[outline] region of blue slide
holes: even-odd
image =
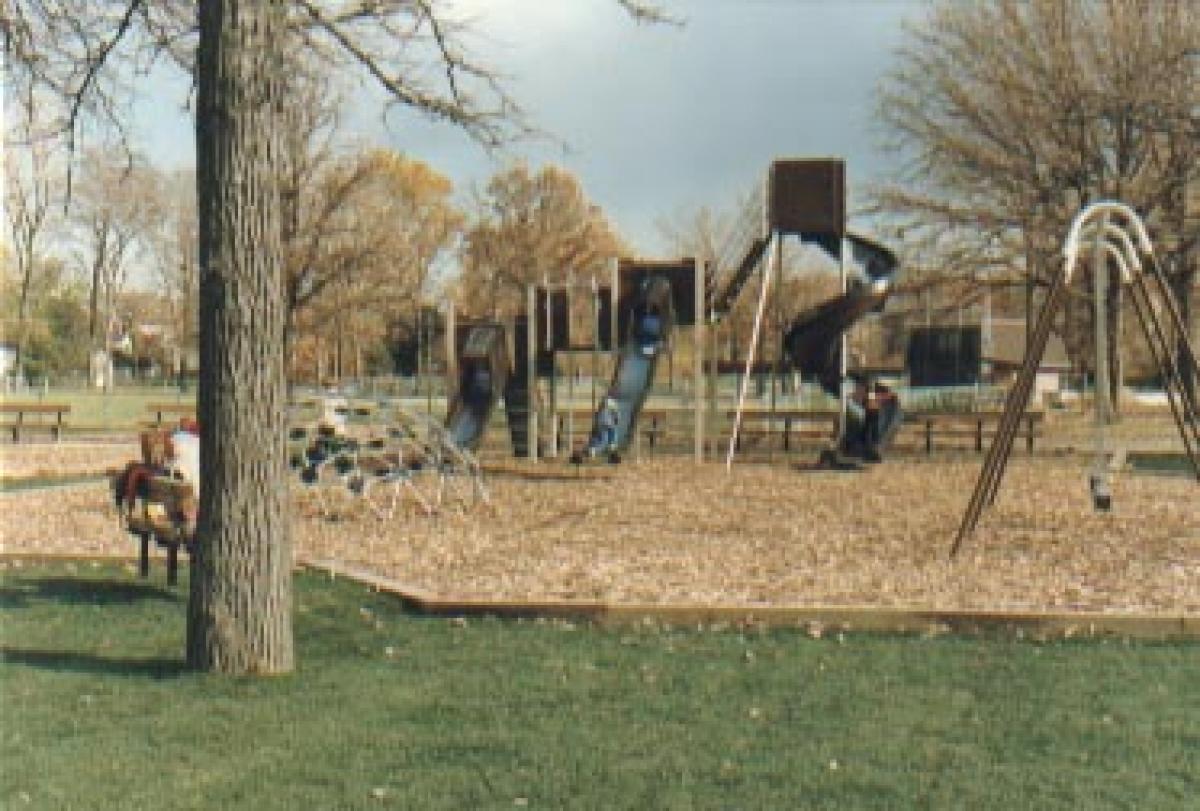
[[[626,338],[622,344],[612,382],[596,413],[587,446],[572,455],[572,463],[581,463],[585,458],[606,455],[610,462],[620,462],[620,453],[627,449],[634,435],[637,419],[653,381],[658,359],[665,346],[674,322],[671,288],[666,278],[652,276],[645,279],[630,296],[626,306],[629,317]]]
[[[459,377],[457,390],[451,400],[446,423],[447,430],[457,447],[473,451],[478,448],[496,401],[508,382],[508,363],[503,327],[497,324],[483,324],[471,327],[459,358]]]

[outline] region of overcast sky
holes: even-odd
[[[636,250],[648,257],[667,251],[655,221],[701,207],[729,208],[763,175],[773,157],[845,157],[851,191],[888,171],[873,113],[876,84],[890,66],[904,20],[920,18],[926,0],[661,0],[664,6],[687,19],[684,27],[635,25],[612,0],[460,0],[476,19],[476,44],[485,59],[511,77],[510,88],[541,128],[570,145],[568,151],[549,143],[521,144],[498,156],[488,156],[449,126],[431,124],[407,114],[389,116],[386,127],[375,110],[378,98],[364,92],[351,119],[357,135],[428,162],[464,189],[472,182],[481,185],[507,161],[522,158],[534,166],[553,161],[572,171]],[[167,166],[193,163],[190,121],[179,111],[186,84],[161,79],[139,103],[138,131],[152,159]]]

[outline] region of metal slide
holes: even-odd
[[[784,334],[783,349],[793,366],[804,375],[814,378],[831,397],[840,398],[841,374],[841,339],[844,333],[867,313],[881,311],[891,290],[891,286],[899,261],[889,249],[858,235],[848,233],[847,238],[855,261],[863,268],[866,279],[857,281],[843,294],[800,313]],[[848,409],[845,431],[840,443],[843,450],[859,456],[876,454],[895,433],[902,416],[898,400],[893,397],[885,401],[873,417],[852,401]],[[853,438],[868,437],[864,443]],[[869,418],[873,424],[863,424]]]
[[[637,419],[651,386],[659,356],[665,346],[674,322],[671,288],[666,279],[656,276],[646,278],[632,294],[626,306],[629,314],[627,333],[619,354],[612,382],[598,408],[587,446],[572,456],[572,462],[579,463],[586,457],[607,454],[610,461],[619,461],[619,454],[627,449],[633,437]]]
[[[498,324],[486,324],[471,327],[459,359],[458,387],[451,401],[446,422],[447,433],[457,447],[473,451],[477,449],[484,433],[495,402],[506,387],[509,367],[503,327]]]

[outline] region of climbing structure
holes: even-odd
[[[1200,418],[1194,391],[1186,386],[1180,363],[1198,369],[1196,355],[1176,301],[1141,219],[1129,206],[1113,201],[1100,201],[1085,208],[1074,219],[1064,245],[1064,265],[1053,281],[1046,301],[1030,337],[1021,369],[1008,394],[1002,418],[950,552],[953,557],[976,526],[984,508],[993,504],[1001,484],[1021,415],[1033,389],[1035,374],[1044,353],[1054,317],[1062,305],[1081,256],[1092,252],[1096,275],[1107,277],[1110,259],[1120,272],[1120,282],[1128,288],[1134,311],[1161,378],[1173,416],[1196,479],[1200,483]],[[1105,413],[1097,414],[1097,465],[1089,480],[1098,507],[1107,508],[1108,494],[1103,462]],[[1102,348],[1109,344],[1101,311],[1105,305],[1101,296],[1097,296],[1097,371],[1106,367]],[[1103,376],[1095,399],[1103,410]],[[1103,281],[1097,281],[1098,291],[1103,289]]]
[[[709,280],[710,318],[715,322],[728,314],[744,287],[774,245],[772,260],[777,268],[782,262],[782,240],[789,235],[820,246],[841,264],[842,293],[800,314],[783,334],[783,350],[793,368],[816,379],[827,393],[839,399],[842,416],[837,447],[843,448],[853,414],[846,391],[846,335],[851,326],[868,313],[882,309],[898,266],[897,256],[887,248],[863,236],[846,232],[845,221],[845,169],[843,161],[828,158],[773,161],[768,174],[760,224],[756,229],[750,210],[743,218],[740,231],[749,246],[722,286]],[[745,399],[773,271],[763,270],[754,324],[726,459],[727,467],[731,466],[738,442]],[[866,281],[851,283],[848,274],[849,259],[862,268]],[[899,419],[898,401],[893,399],[891,425]]]

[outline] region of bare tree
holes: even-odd
[[[148,238],[149,249],[153,258],[153,275],[155,283],[167,306],[167,318],[171,331],[171,344],[180,355],[177,359],[182,363],[182,353],[198,346],[197,305],[199,292],[198,233],[194,172],[188,169],[159,174],[157,200],[158,210]]]
[[[29,323],[30,296],[36,270],[41,260],[41,244],[48,228],[52,222],[51,211],[55,173],[52,169],[46,147],[34,143],[27,152],[28,161],[15,160],[11,156],[5,162],[5,209],[13,247],[13,258],[19,282],[16,332],[15,337],[15,368],[19,376],[23,367]],[[20,137],[6,134],[10,145]]]
[[[941,2],[911,30],[894,71],[882,86],[880,112],[904,165],[895,183],[877,191],[876,203],[902,221],[910,241],[926,241],[926,264],[969,276],[1022,267],[1032,284],[1046,283],[1068,222],[1082,204],[1112,196],[1132,204],[1151,224],[1189,322],[1200,254],[1200,229],[1188,209],[1187,194],[1200,180],[1200,6],[1169,0],[994,0],[986,3]],[[994,264],[984,260],[1000,252],[1010,260]]]
[[[113,149],[95,148],[84,151],[82,170],[75,193],[75,203],[71,210],[71,219],[80,249],[80,261],[85,267],[90,289],[88,333],[92,350],[108,348],[105,343],[114,304],[127,282],[131,261],[140,246],[147,246],[153,227],[153,218],[160,210],[157,199],[156,177],[139,156],[121,156]]]
[[[232,673],[276,673],[291,670],[294,656],[291,629],[291,542],[286,510],[283,250],[279,176],[283,164],[280,109],[287,104],[283,75],[290,42],[327,66],[363,71],[384,88],[393,103],[457,126],[485,145],[495,146],[530,129],[525,116],[491,69],[472,59],[462,40],[464,24],[436,0],[351,0],[333,5],[297,0],[229,4],[216,0],[127,0],[118,4],[97,4],[89,0],[14,0],[0,6],[0,25],[15,82],[44,88],[65,101],[63,131],[72,142],[83,114],[121,124],[116,100],[122,79],[166,55],[194,71],[196,91],[197,187],[199,210],[202,492],[188,616],[188,661],[193,667]],[[654,7],[634,0],[619,0],[638,19],[653,19]]]

